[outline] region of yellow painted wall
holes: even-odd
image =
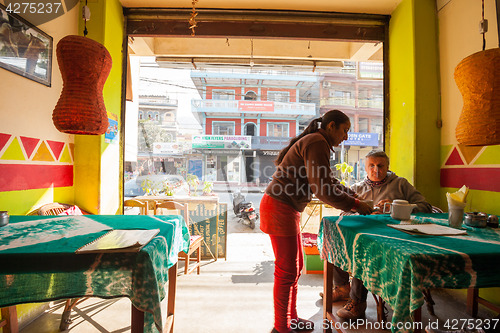
[[[93,213],[106,214],[116,214],[120,210],[121,195],[120,146],[117,135],[116,139],[109,143],[105,141],[105,136],[75,136],[75,200],[78,205]],[[104,45],[110,53],[112,58],[112,69],[106,81],[103,92],[108,118],[118,121],[118,128],[120,127],[121,99],[122,49],[124,20],[121,5],[118,0],[100,1],[87,3],[92,13],[91,20],[87,22],[88,37],[93,39]],[[83,31],[83,23],[80,23],[80,31]]]
[[[416,143],[415,166],[415,185],[431,204],[438,206],[439,202],[440,162],[440,128],[438,124],[440,117],[439,57],[438,44],[438,27],[436,2],[432,0],[414,1],[415,57],[415,85],[416,91],[415,114]]]
[[[443,167],[452,148],[459,148],[455,135],[455,130],[463,104],[461,95],[455,83],[453,75],[456,66],[462,59],[482,49],[482,37],[479,33],[479,22],[481,18],[481,1],[459,0],[450,1],[438,1],[438,5],[440,64],[441,106],[443,125],[441,136],[441,167]],[[469,195],[466,210],[482,211],[492,214],[500,215],[500,188],[495,191],[472,190]],[[479,149],[476,156],[471,156],[470,164],[466,162],[462,167],[472,169],[482,166],[500,168],[500,146],[490,146]],[[498,39],[495,0],[485,0],[485,17],[489,22],[489,31],[486,35],[486,49],[498,47]],[[500,305],[500,288],[486,288],[480,290],[480,295],[492,302]],[[445,195],[446,192],[456,191],[456,188],[442,187],[440,191],[441,207],[446,210],[447,206]]]
[[[391,170],[408,179],[413,185],[417,187],[431,204],[438,205],[439,201],[440,131],[435,124],[440,112],[439,95],[439,74],[436,9],[434,0],[404,0],[391,15],[389,30],[390,96],[389,125],[387,129],[388,149],[391,160]]]
[[[389,30],[389,54],[390,76],[390,104],[389,125],[386,129],[386,136],[391,164],[390,168],[399,175],[408,179],[413,184],[415,180],[415,82],[414,36],[413,0],[404,0],[391,15]]]

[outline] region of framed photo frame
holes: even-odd
[[[50,87],[51,85],[52,60],[53,38],[18,15],[7,11],[6,7],[0,3],[0,67]]]

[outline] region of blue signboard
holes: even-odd
[[[359,133],[349,132],[348,135],[348,139],[342,143],[348,146],[372,146],[377,147],[379,143],[378,142],[378,134],[376,133]]]
[[[194,174],[194,175],[198,176],[199,179],[202,179],[202,172],[203,162],[200,158],[200,160],[189,160],[188,165],[188,173]]]

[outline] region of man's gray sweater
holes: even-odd
[[[427,202],[422,194],[403,177],[398,177],[393,171],[388,171],[387,180],[382,184],[373,186],[369,184],[366,179],[351,186],[351,188],[357,193],[360,200],[373,200],[374,204],[377,204],[380,200],[387,199],[391,200],[399,199],[406,200],[410,203],[418,205],[413,212],[421,212],[430,213],[433,207]]]

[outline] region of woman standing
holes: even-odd
[[[319,118],[313,120],[301,134],[291,140],[288,146],[281,151],[276,161],[277,169],[261,201],[260,208],[261,220],[260,227],[262,231],[270,235],[275,258],[274,288],[273,292],[274,302],[274,332],[282,333],[313,329],[313,322],[298,317],[296,309],[297,284],[303,265],[302,243],[300,229],[300,214],[311,200],[313,194],[321,201],[334,207],[346,211],[354,210],[364,215],[372,212],[369,206],[355,198],[355,193],[341,184],[332,174],[330,167],[330,151],[346,139],[350,126],[350,120],[344,113],[338,110],[331,110]]]

